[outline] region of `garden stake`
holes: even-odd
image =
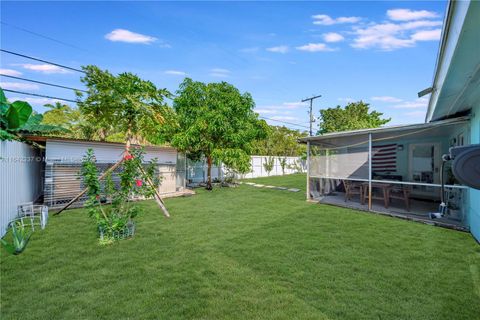
[[[155,187],[153,183],[148,176],[144,170],[144,169],[140,164],[140,170],[142,173],[146,178],[147,182],[154,191],[155,194],[154,197],[157,203],[162,210],[165,217],[169,218],[170,216],[168,211],[158,191]]]

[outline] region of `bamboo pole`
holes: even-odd
[[[54,213],[54,215],[58,215],[59,214],[63,211],[69,207],[81,197],[88,191],[88,188],[86,188],[83,190],[75,197],[60,210],[58,212]],[[99,178],[99,180],[101,180],[106,177],[109,173],[116,169],[123,161],[124,160],[122,157],[122,159],[118,161],[118,162],[103,173]]]
[[[144,169],[140,163],[139,168],[140,166],[140,170],[145,177],[147,181],[147,182],[154,191],[154,197],[157,203],[162,210],[165,217],[169,218],[171,216],[170,215],[158,191],[155,187],[153,183],[146,173]]]

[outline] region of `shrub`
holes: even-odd
[[[106,175],[103,181],[100,180],[93,150],[89,148],[83,159],[81,172],[85,186],[86,184],[88,198],[84,206],[88,208],[89,215],[95,219],[98,228],[102,235],[101,243],[108,243],[117,238],[119,234],[130,234],[122,232],[129,226],[133,224],[133,220],[138,214],[140,210],[139,207],[132,204],[131,200],[139,197],[143,197],[147,198],[152,197],[155,191],[147,182],[151,181],[156,189],[161,181],[155,176],[156,164],[156,159],[152,160],[146,168],[142,170],[144,149],[138,148],[133,148],[130,152],[126,152],[118,174],[120,180],[118,185],[115,184],[112,178],[111,172]],[[105,205],[106,202],[111,202],[109,206]]]

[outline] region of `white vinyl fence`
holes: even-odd
[[[6,233],[8,224],[17,215],[17,206],[22,203],[34,201],[41,195],[42,189],[42,160],[40,151],[24,143],[11,141],[0,141],[0,238]]]
[[[305,172],[305,162],[299,157],[293,157],[271,156],[275,162],[271,172],[266,172],[264,165],[268,160],[270,156],[251,156],[251,170],[249,173],[238,176],[238,178],[251,178],[271,176],[276,176],[285,174],[289,174],[301,172]],[[197,183],[206,182],[207,178],[207,164],[205,160],[195,162],[188,160],[187,163],[187,180],[192,183]],[[212,166],[212,180],[222,180],[228,173],[228,169],[222,164]],[[286,159],[286,165],[283,172],[280,162],[281,157]]]

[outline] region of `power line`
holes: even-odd
[[[274,119],[269,118],[261,116],[259,116],[259,118],[267,120],[274,121],[281,123],[292,125],[308,129],[310,127],[305,126],[295,123],[288,122]]]
[[[44,60],[40,59],[14,52],[8,50],[0,49],[1,52],[3,52],[21,57],[45,63],[74,71],[83,73],[87,73],[85,71],[71,67],[59,64]]]
[[[3,89],[3,91],[20,94],[25,95],[35,96],[40,97],[57,100],[60,100],[70,102],[77,103],[77,101],[69,99],[55,97],[44,95],[39,94],[22,92],[14,90],[7,89]]]
[[[83,92],[87,93],[87,91],[70,87],[65,86],[56,84],[49,83],[41,81],[35,80],[19,77],[2,74],[0,74],[0,76],[6,77],[14,79],[26,81],[40,84],[45,85],[61,88],[66,89]]]
[[[1,24],[5,25],[18,30],[37,36],[54,42],[67,46],[85,51],[88,51],[75,45],[59,40],[27,29],[7,23],[3,21],[0,21]]]

